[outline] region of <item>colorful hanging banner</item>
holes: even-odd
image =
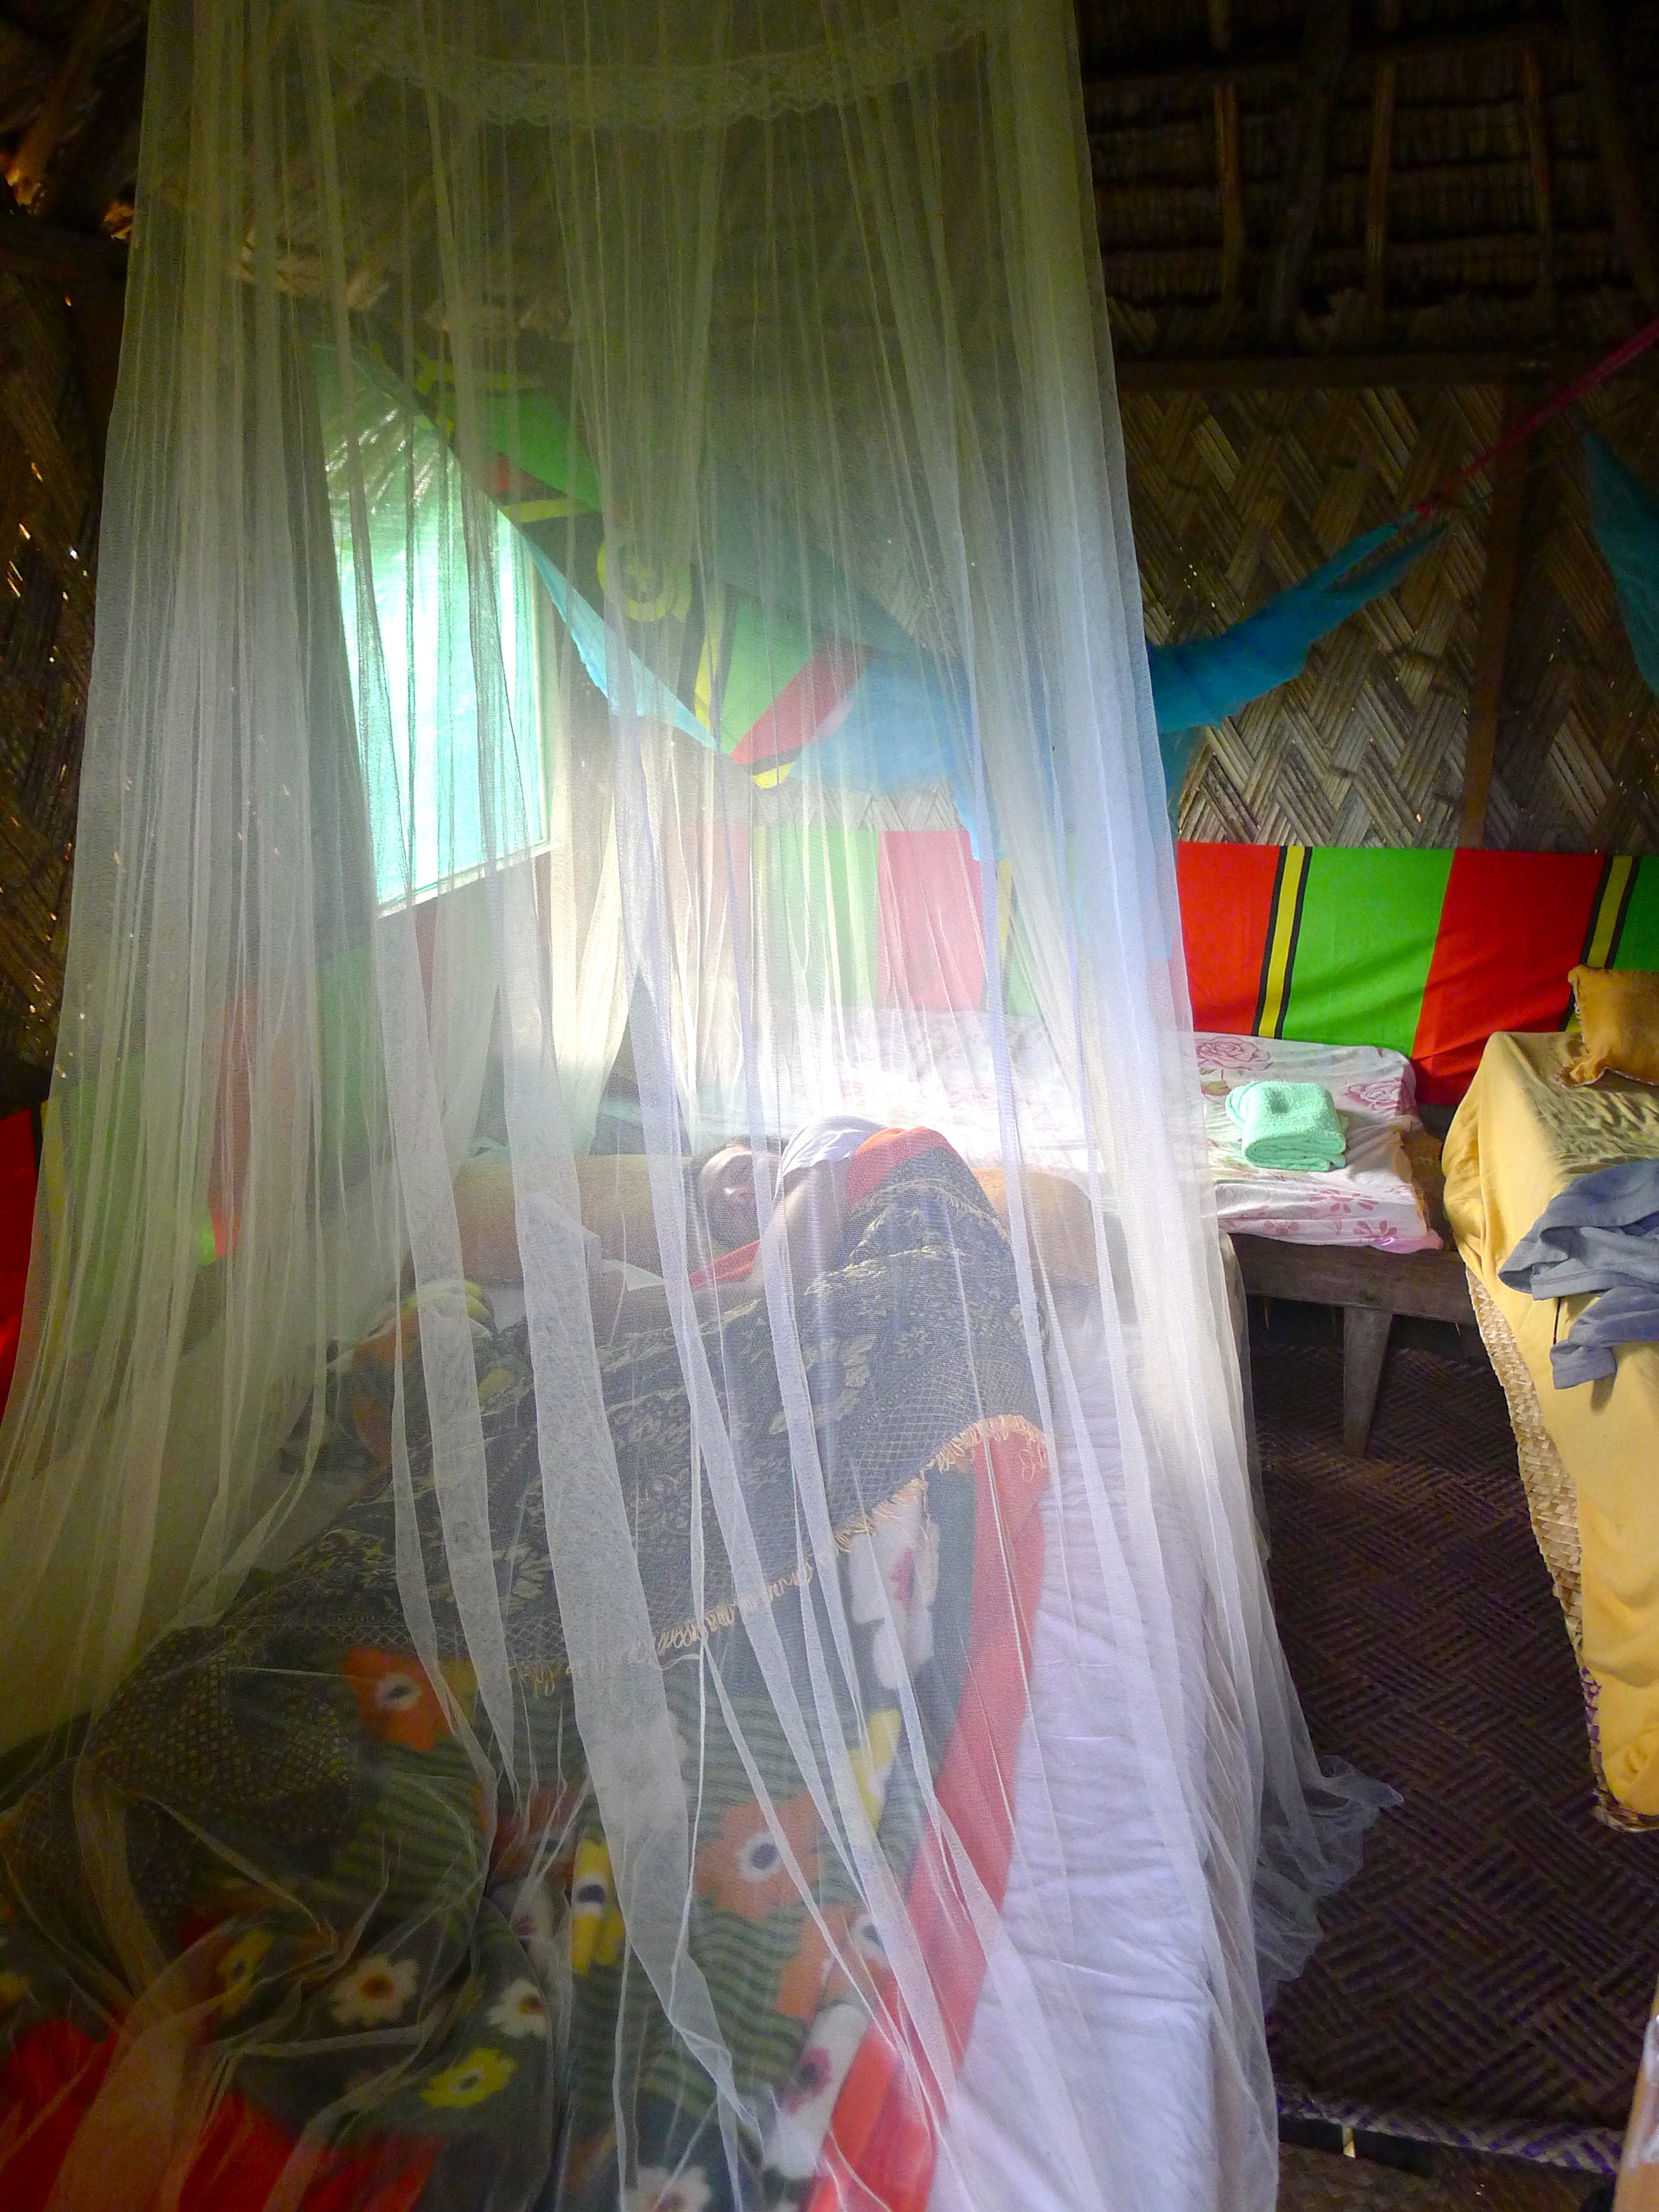
[[[1200,1030],[1282,1036],[1312,1042],[1376,1044],[1406,1053],[1417,1065],[1419,1097],[1447,1103],[1462,1094],[1493,1031],[1557,1030],[1569,1013],[1568,974],[1576,964],[1659,969],[1659,860],[1577,854],[1188,844],[1177,848],[1177,873],[1194,1024]]]

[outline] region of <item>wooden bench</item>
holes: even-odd
[[[1246,1291],[1252,1295],[1341,1307],[1344,1315],[1342,1429],[1345,1449],[1363,1455],[1368,1443],[1392,1320],[1397,1314],[1471,1325],[1475,1320],[1463,1262],[1455,1249],[1399,1255],[1370,1248],[1297,1244],[1237,1233],[1231,1238]]]

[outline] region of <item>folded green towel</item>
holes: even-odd
[[[1345,1136],[1329,1091],[1318,1084],[1255,1080],[1232,1088],[1225,1099],[1228,1115],[1242,1134],[1238,1149],[1249,1165],[1294,1171],[1327,1171],[1341,1164],[1345,1156]]]

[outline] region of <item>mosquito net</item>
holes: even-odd
[[[1272,1629],[1246,1474],[1238,1368],[1212,1216],[1066,0],[155,0],[137,226],[106,496],[70,955],[20,1380],[3,1427],[0,1641],[9,1759],[0,1861],[0,2193],[10,2207],[300,2209],[1124,2206],[1269,2206],[1276,2159],[1263,1991],[1298,1964],[1379,1793],[1314,1760]]]

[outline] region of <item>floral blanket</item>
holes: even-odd
[[[398,1593],[397,1513],[380,1484],[277,1572],[254,1578],[218,1623],[165,1637],[63,1759],[0,1815],[0,2200],[15,2212],[59,2205],[201,2212],[693,2211],[869,2200],[919,2212],[931,2179],[937,2100],[835,1817],[820,1814],[763,1680],[711,1518],[703,1615],[690,1613],[689,1536],[696,1508],[686,1397],[670,1339],[635,1339],[604,1356],[605,1395],[692,1814],[686,1946],[707,1981],[738,2095],[725,2109],[631,1952],[576,1723],[543,1523],[534,1394],[524,1331],[498,1331],[481,1298],[472,1311],[497,1578],[521,1723],[508,1772],[476,1706],[420,1425],[417,1304],[343,1363],[331,1382],[330,1454],[374,1479],[388,1448],[392,1376],[404,1357],[418,1540],[441,1660],[435,1679],[416,1659]],[[951,1152],[908,1158],[860,1208],[845,1267],[823,1280],[808,1373],[855,1668],[829,1702],[879,1847],[899,1885],[951,2041],[964,2044],[981,1966],[934,1805],[994,1898],[1001,1894],[1046,1470],[1005,1242],[977,1185]],[[781,1633],[820,1768],[827,1753],[808,1646],[830,1644],[825,1593],[802,1568],[792,1474],[763,1308],[727,1318],[710,1348]]]

